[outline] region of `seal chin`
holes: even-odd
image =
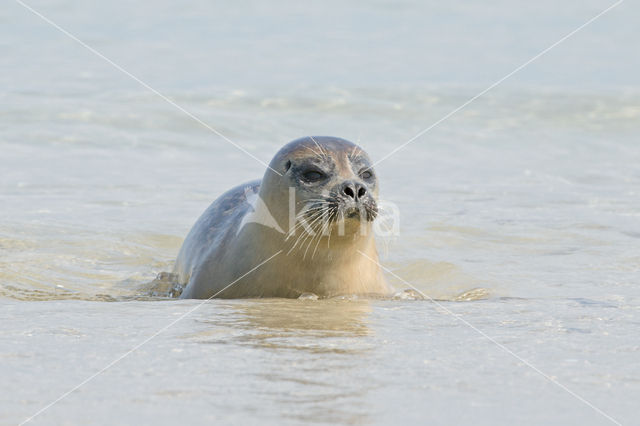
[[[344,217],[347,218],[352,219],[356,219],[360,220],[361,218],[361,214],[360,210],[356,207],[349,207],[344,210]]]
[[[377,214],[377,207],[374,202],[369,204],[357,205],[350,205],[343,208],[343,217],[346,219],[354,219],[352,220],[371,222],[376,218]]]

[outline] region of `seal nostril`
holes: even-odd
[[[358,190],[358,198],[360,198],[364,197],[365,193],[366,193],[366,189],[364,187],[360,187]]]
[[[350,186],[346,186],[343,191],[345,195],[349,196],[350,197],[355,199],[355,195],[354,191]]]

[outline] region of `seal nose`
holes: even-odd
[[[359,183],[351,181],[348,181],[342,184],[342,194],[352,199],[357,202],[365,196],[367,190],[366,190],[365,186]]]

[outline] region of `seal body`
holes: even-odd
[[[215,200],[196,222],[182,245],[174,269],[180,283],[185,286],[181,298],[211,298],[283,297],[296,298],[305,293],[313,293],[321,297],[355,294],[388,295],[390,290],[377,263],[378,257],[371,225],[377,214],[378,183],[367,154],[356,145],[343,139],[331,137],[307,137],[290,142],[279,151],[271,162],[262,180],[250,182],[231,189]]]

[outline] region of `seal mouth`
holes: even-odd
[[[355,219],[361,221],[365,221],[370,222],[374,221],[377,216],[378,210],[376,202],[372,199],[368,199],[354,204],[348,203],[340,205],[340,209],[342,216],[346,219]]]
[[[321,231],[326,232],[328,228],[338,224],[344,220],[364,222],[373,222],[377,216],[378,210],[376,201],[372,198],[364,199],[358,202],[354,202],[343,198],[333,192],[330,196],[308,202],[298,219],[302,219],[316,232]]]
[[[361,214],[360,210],[356,207],[349,207],[344,210],[344,216],[347,218],[355,218],[360,219],[361,215]]]

